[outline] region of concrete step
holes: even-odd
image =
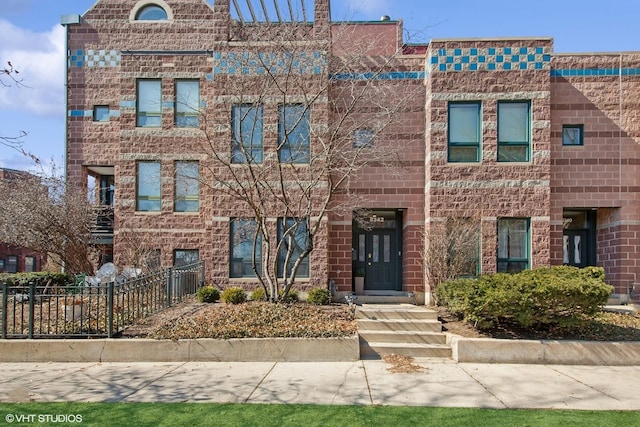
[[[359,305],[364,304],[402,304],[411,305],[416,304],[415,298],[410,296],[405,293],[397,295],[354,295],[354,303]]]
[[[452,351],[450,346],[439,344],[424,344],[408,343],[402,344],[394,343],[361,341],[360,348],[360,357],[366,359],[375,359],[380,358],[384,355],[393,354],[415,357],[440,358],[448,358],[452,357]]]
[[[356,313],[356,318],[359,319],[385,320],[394,319],[404,319],[408,320],[412,319],[433,320],[437,320],[437,312],[423,307],[418,307],[410,305],[391,306],[379,305],[369,305],[367,304],[358,309]]]
[[[436,320],[412,319],[408,320],[404,319],[387,319],[383,320],[363,319],[358,319],[358,328],[359,332],[364,331],[402,331],[425,332],[442,332],[442,324]]]
[[[362,340],[370,342],[404,343],[431,344],[446,344],[446,335],[442,333],[432,332],[399,331],[381,330],[359,330],[359,335]]]

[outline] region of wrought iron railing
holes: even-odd
[[[18,286],[1,283],[0,330],[2,339],[16,338],[115,337],[127,327],[146,317],[183,300],[186,296],[195,294],[199,287],[203,286],[205,274],[204,261],[195,263],[127,279],[119,278],[114,281],[96,284],[88,281],[84,281],[66,286],[42,286],[32,283],[27,286]]]

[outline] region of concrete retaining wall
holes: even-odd
[[[532,364],[585,365],[608,366],[617,366],[640,365],[640,342],[604,342],[580,341],[528,340],[504,340],[480,338],[476,339],[466,338],[450,335],[447,340],[452,347],[452,358],[460,363],[497,363]]]
[[[205,339],[170,341],[166,340],[133,339],[33,340],[8,340],[0,341],[0,362],[183,362],[192,361],[247,362],[270,361],[292,362],[309,361],[352,361],[359,360],[359,344],[357,336],[342,338],[330,338],[314,339],[292,338],[236,339],[225,340]]]

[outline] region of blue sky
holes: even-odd
[[[402,19],[409,42],[426,42],[433,38],[495,37],[518,36],[550,36],[554,38],[554,52],[611,52],[640,50],[640,43],[635,29],[640,12],[640,2],[636,0],[544,0],[526,1],[500,0],[461,0],[433,2],[425,0],[332,0],[332,16],[334,20],[378,20],[383,15],[389,15],[393,20]],[[24,140],[24,149],[35,154],[47,163],[50,158],[61,166],[64,148],[64,32],[60,24],[60,14],[84,14],[97,0],[3,0],[0,9],[0,61],[3,67],[9,59],[19,69],[27,87],[0,87],[0,135],[12,136],[24,131],[28,133]],[[30,170],[34,166],[27,158],[0,145],[0,167]],[[138,0],[130,0],[133,6]]]

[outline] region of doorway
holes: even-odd
[[[352,257],[354,277],[354,283],[356,276],[364,276],[364,292],[402,291],[402,210],[368,210],[364,216],[360,213],[353,216],[358,219],[353,220],[353,236]]]
[[[596,248],[596,219],[597,215],[595,210],[573,210],[565,209],[563,213],[563,246],[562,250],[563,264],[581,268],[589,266],[595,266],[597,253]]]

